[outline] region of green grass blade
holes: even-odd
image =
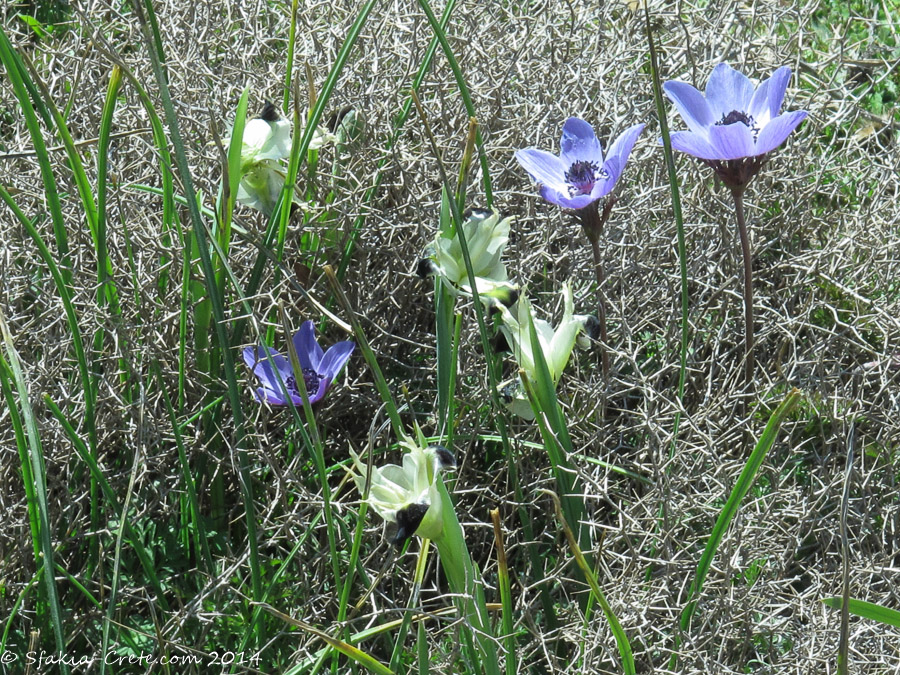
[[[571,550],[578,566],[589,583],[593,596],[601,607],[607,619],[616,642],[625,675],[636,675],[635,664],[631,647],[628,637],[614,613],[606,598],[590,565],[584,556],[568,523],[563,513],[563,509],[558,496],[550,490],[539,490],[550,496],[554,503],[556,515],[563,529]]]
[[[237,459],[239,479],[243,499],[253,599],[260,599],[263,590],[258,548],[257,527],[249,460],[243,447],[244,435],[244,422],[236,375],[237,371],[226,330],[226,320],[223,301],[218,292],[215,280],[215,273],[208,248],[204,245],[198,245],[201,265],[212,306],[216,333],[221,352],[228,396],[235,428],[232,443]],[[195,194],[190,170],[173,102],[168,87],[161,60],[155,49],[155,44],[140,0],[133,0],[132,4],[141,26],[160,94],[181,180],[187,194]],[[198,243],[205,241],[205,233],[199,208],[195,201],[189,199],[188,203],[194,237]],[[148,2],[147,10],[152,16],[152,8]],[[262,634],[258,633],[259,644],[262,645]]]
[[[26,78],[26,85],[31,84],[39,91],[45,105],[50,113],[60,139],[63,144],[84,211],[86,221],[96,244],[97,228],[97,210],[92,189],[83,165],[81,158],[66,124],[64,115],[59,111],[53,100],[49,90],[26,56],[21,56],[22,62],[27,71],[30,82]]]
[[[850,613],[863,618],[873,620],[893,627],[900,628],[900,611],[899,611],[877,604],[852,598],[850,598],[848,607]],[[822,603],[831,608],[839,610],[841,609],[843,598],[840,596],[821,598]]]
[[[245,88],[239,100],[236,112],[229,145],[222,169],[222,178],[220,184],[217,241],[222,253],[215,258],[218,285],[220,293],[224,293],[224,278],[222,269],[227,263],[232,233],[232,220],[239,186],[241,178],[241,154],[243,146],[243,134],[246,120],[249,97],[249,89]]]
[[[498,652],[499,645],[494,638],[490,620],[486,607],[483,585],[480,572],[471,559],[462,529],[459,523],[452,500],[442,480],[438,480],[437,485],[442,499],[443,529],[441,537],[434,541],[440,556],[441,566],[447,578],[449,587],[455,595],[455,600],[461,616],[465,617],[472,629],[463,631],[463,637],[468,642],[473,634],[478,647],[477,654],[473,654],[471,647],[465,645],[470,654],[470,659],[482,667],[475,672],[483,672],[489,675],[500,675]]]
[[[407,611],[403,613],[402,620],[395,636],[393,649],[389,665],[392,670],[398,671],[401,666],[401,660],[405,653],[408,632],[411,625],[414,609],[418,606],[420,593],[423,582],[430,550],[430,540],[422,539],[414,574],[412,587],[407,605]],[[427,670],[427,658],[422,658],[423,651],[427,657],[427,640],[422,632],[420,623],[420,629],[417,634],[418,669],[421,671],[424,663]]]
[[[376,386],[391,422],[396,438],[403,438],[405,434],[398,410],[382,372],[357,316],[343,290],[332,268],[326,264],[324,271],[332,291],[351,323],[356,341],[374,377]]]
[[[193,539],[195,548],[204,564],[206,573],[213,579],[216,575],[216,568],[209,549],[207,534],[201,513],[193,475],[188,459],[176,413],[164,381],[159,363],[155,363],[154,368],[159,390],[162,394],[164,403],[172,425],[172,429],[178,453],[182,480],[188,499],[191,515]]]
[[[4,362],[2,367],[10,372],[18,394],[18,402],[28,441],[28,452],[39,521],[39,541],[41,561],[50,570],[55,568],[55,555],[51,532],[49,506],[47,496],[46,470],[37,422],[29,398],[28,387],[13,339],[4,316],[0,311],[0,329],[5,347],[5,358],[0,351],[0,359]],[[46,599],[50,614],[50,626],[54,636],[57,653],[65,653],[66,636],[62,623],[62,611],[54,573],[43,574]],[[65,675],[70,671],[65,663],[59,663],[60,671]]]
[[[286,115],[288,114],[293,77],[293,66],[296,37],[296,30],[299,0],[291,0],[291,10],[286,64],[282,106],[282,112]]]
[[[681,614],[679,627],[685,632],[689,630],[698,599],[713,560],[732,520],[740,507],[742,501],[754,483],[757,474],[768,452],[774,444],[782,424],[787,416],[803,396],[799,390],[793,389],[772,414],[760,438],[750,455],[716,522],[698,565],[688,596],[688,600]],[[672,671],[677,661],[677,652],[678,640],[668,668]]]
[[[343,280],[359,235],[366,222],[366,216],[369,206],[374,200],[380,188],[391,151],[396,144],[413,107],[413,100],[411,94],[404,102],[399,113],[393,122],[391,136],[387,143],[382,157],[378,162],[374,182],[366,191],[362,201],[363,207],[362,212],[355,220],[351,228],[338,270],[338,279]],[[426,75],[431,69],[431,63],[440,41],[435,34],[427,48],[411,86],[411,90],[417,92]],[[445,30],[456,4],[456,0],[448,0],[439,23],[441,30]]]
[[[119,520],[124,522],[125,533],[152,587],[155,594],[155,601],[167,612],[169,607],[165,593],[158,577],[155,564],[147,552],[138,533],[134,531],[119,502],[118,497],[106,478],[96,459],[92,454],[71,423],[53,399],[45,395],[44,400],[54,418],[58,421],[76,453],[85,464],[102,491],[108,506]]]
[[[96,449],[95,415],[94,410],[95,393],[89,371],[77,316],[72,301],[70,292],[63,275],[52,256],[51,252],[30,220],[21,210],[4,187],[0,186],[0,199],[6,203],[27,232],[38,249],[40,256],[50,273],[55,283],[72,337],[72,346],[78,366],[81,388],[84,393],[84,419],[92,449]]]
[[[5,32],[0,27],[0,61],[5,67],[20,105],[20,109],[31,137],[35,152],[39,165],[47,204],[52,220],[55,241],[65,281],[70,281],[72,263],[70,257],[67,231],[63,217],[60,198],[43,135],[29,95],[29,88],[26,84],[26,73]]]
[[[499,509],[495,507],[490,513],[493,527],[498,566],[497,576],[502,608],[501,625],[506,651],[505,665],[506,675],[516,675],[518,668],[517,641],[514,629],[514,614],[508,565]]]
[[[680,405],[683,400],[685,387],[687,356],[690,338],[688,277],[686,243],[681,204],[679,183],[671,143],[655,45],[653,37],[647,0],[644,0],[644,5],[654,99],[659,123],[668,180],[677,235],[677,243],[681,284],[681,340],[677,397]],[[669,457],[673,457],[682,412],[680,407],[676,412],[673,424],[672,443]]]
[[[443,27],[434,14],[427,0],[418,0],[418,4],[426,15],[433,32],[439,41],[445,56],[447,59],[455,78],[456,84],[461,96],[469,118],[478,118],[461,69],[456,59]],[[487,158],[480,130],[475,129],[475,140],[479,153],[479,159],[483,176],[483,185],[485,193],[485,201],[488,208],[492,207],[492,186]]]
[[[97,193],[96,246],[99,288],[97,298],[104,298],[116,316],[120,313],[116,287],[112,278],[112,266],[109,259],[107,241],[108,158],[112,123],[117,97],[122,81],[122,70],[116,66],[111,71],[106,98],[101,116],[97,161],[98,180]]]
[[[13,376],[6,363],[5,359],[0,359],[0,388],[7,403],[7,409],[16,440],[22,478],[26,501],[34,557],[35,561],[40,561],[40,524],[32,470],[29,458],[28,441],[22,420],[15,402],[15,397],[11,383]]]

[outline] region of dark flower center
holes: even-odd
[[[754,141],[757,139],[760,129],[753,117],[742,111],[734,110],[726,115],[722,116],[721,120],[715,123],[718,126],[730,125],[740,122],[747,126],[751,131],[753,135]]]
[[[303,368],[302,373],[308,396],[312,397],[318,392],[321,380],[325,378],[310,368]],[[294,376],[289,376],[286,382],[286,386],[291,393],[299,397],[301,394],[296,380]]]
[[[608,172],[600,167],[597,162],[587,161],[578,161],[573,163],[565,174],[565,180],[569,184],[568,188],[571,197],[584,194],[590,194],[596,182],[609,177]]]

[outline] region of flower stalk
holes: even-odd
[[[591,246],[595,277],[597,284],[597,316],[599,323],[599,335],[602,370],[604,383],[608,383],[609,371],[609,356],[607,347],[608,341],[605,290],[604,292],[605,277],[599,240],[604,228],[617,199],[614,193],[610,193],[605,202],[602,211],[598,208],[598,203],[594,202],[575,213]]]
[[[743,259],[744,292],[743,293],[745,322],[745,384],[749,392],[754,374],[754,335],[752,269],[752,255],[748,231],[746,225],[743,204],[743,198],[744,188],[736,187],[731,189],[732,196],[734,201]]]

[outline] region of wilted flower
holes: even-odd
[[[511,218],[501,218],[491,210],[475,209],[470,212],[462,225],[479,295],[505,305],[514,303],[518,293],[516,285],[508,281],[506,267],[500,258],[508,243]],[[418,271],[420,276],[425,277],[433,274],[439,276],[452,293],[472,296],[472,290],[466,268],[458,233],[454,227],[453,232],[439,232],[431,246],[426,249],[426,257],[419,261]]]
[[[443,532],[442,503],[437,484],[441,471],[456,466],[455,459],[449,451],[438,445],[423,446],[408,438],[400,441],[400,446],[408,451],[403,455],[402,466],[391,464],[373,468],[367,502],[384,520],[397,525],[397,531],[391,542],[399,548],[407,539],[415,534],[428,539],[438,539]],[[368,467],[351,448],[354,465],[353,479],[362,495],[367,481]]]
[[[501,330],[509,343],[519,366],[531,380],[537,378],[534,347],[531,337],[530,326],[532,322],[553,384],[557,383],[569,359],[581,331],[585,330],[590,336],[596,338],[599,331],[599,323],[596,317],[574,314],[574,302],[571,286],[567,281],[562,288],[564,311],[563,318],[555,330],[549,322],[535,317],[529,299],[523,294],[519,299],[517,305],[510,309],[501,308]],[[522,417],[531,418],[525,407],[526,397],[520,383],[513,381],[500,384],[500,395],[509,410]]]
[[[572,116],[564,123],[560,145],[560,156],[534,148],[518,150],[515,154],[518,161],[540,187],[541,194],[545,200],[564,208],[581,210],[611,192],[623,171],[636,139],[644,128],[644,123],[632,126],[620,135],[612,145],[605,160],[600,143],[588,122]]]
[[[351,341],[336,342],[325,352],[317,343],[313,322],[308,320],[303,323],[292,339],[297,354],[310,404],[320,401],[344,366],[355,348],[355,343]],[[279,379],[281,379],[293,405],[301,406],[303,402],[297,378],[289,359],[270,347],[260,345],[246,348],[242,352],[245,362],[257,378],[262,386],[255,391],[256,398],[275,406],[287,405]]]
[[[282,161],[290,156],[291,148],[291,124],[270,101],[266,103],[261,114],[247,121],[244,127],[241,152],[241,179],[238,190],[237,202],[256,209],[268,215],[272,214],[282,192],[286,177],[286,172]],[[315,149],[335,139],[333,135],[318,129],[310,145],[310,149]]]
[[[675,105],[690,130],[671,134],[672,147],[703,160],[712,166],[729,187],[744,187],[759,170],[766,154],[781,145],[795,128],[807,117],[808,112],[802,110],[779,114],[791,73],[790,68],[782,66],[756,88],[748,78],[725,63],[720,63],[713,70],[709,78],[704,95],[691,85],[677,80],[664,83],[664,90]]]

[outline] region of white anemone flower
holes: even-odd
[[[554,385],[558,382],[582,330],[592,335],[598,326],[596,317],[575,314],[571,285],[567,281],[562,289],[564,311],[562,320],[555,329],[550,323],[536,317],[526,295],[522,294],[513,308],[501,307],[501,330],[506,338],[519,366],[532,381],[537,378],[534,347],[529,324],[533,323],[536,335]],[[521,383],[507,382],[500,385],[501,397],[512,412],[527,419],[534,418],[525,405],[526,398]]]
[[[373,468],[367,502],[385,521],[396,524],[397,531],[391,542],[399,548],[413,534],[432,540],[441,537],[443,526],[441,496],[438,487],[439,476],[442,470],[455,466],[455,461],[451,453],[440,445],[423,446],[405,438],[399,445],[407,450],[402,459],[402,466],[391,464]],[[368,467],[351,448],[355,471],[351,474],[360,493],[364,494],[367,479]]]
[[[509,240],[511,218],[501,218],[494,212],[484,209],[476,209],[470,212],[462,225],[475,278],[477,292],[494,304],[512,305],[518,294],[517,286],[509,281],[505,264],[500,260]],[[452,236],[448,233],[439,232],[433,243],[426,251],[426,257],[419,263],[419,276],[438,275],[453,294],[469,296],[473,295],[466,268],[458,232],[454,229]]]
[[[283,161],[290,156],[292,143],[290,123],[271,102],[266,102],[261,114],[247,121],[244,127],[241,151],[241,179],[238,190],[237,201],[242,204],[258,210],[270,216],[273,212],[283,189],[286,178],[286,168]],[[318,128],[310,144],[310,149],[317,149],[334,140],[334,136]]]

